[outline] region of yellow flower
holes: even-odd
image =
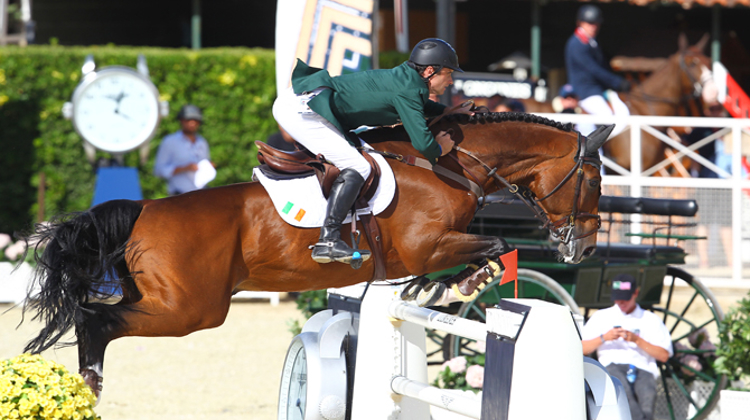
[[[257,57],[253,55],[244,55],[240,60],[240,68],[245,68],[246,65],[253,67],[257,65],[258,61]]]
[[[229,86],[233,85],[235,80],[237,76],[237,74],[231,70],[226,70],[218,79],[219,81],[222,85]]]
[[[44,359],[37,355],[24,354],[12,359],[0,361],[0,419],[39,420],[101,420],[92,410],[96,400],[92,392],[80,375],[68,373],[65,367]]]

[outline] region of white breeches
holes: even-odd
[[[280,126],[285,130],[299,143],[315,154],[321,154],[330,162],[342,170],[348,168],[356,170],[366,180],[370,173],[370,165],[339,131],[336,127],[324,118],[313,111],[307,106],[307,102],[323,90],[318,89],[306,95],[296,95],[290,87],[286,90],[282,91],[274,102],[272,110],[274,117]]]
[[[621,100],[617,94],[609,95],[612,107],[611,108],[603,96],[597,95],[591,96],[584,99],[579,102],[579,106],[587,113],[593,115],[599,115],[625,117],[630,115],[627,105]],[[577,125],[577,130],[583,134],[587,135],[596,129],[596,125],[588,123],[582,123]],[[623,124],[616,124],[615,128],[609,138],[612,138],[625,130],[626,126]]]

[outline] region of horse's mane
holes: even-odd
[[[437,123],[437,127],[447,124],[454,123],[462,125],[492,123],[517,122],[546,125],[564,131],[569,132],[573,131],[572,124],[568,123],[563,123],[545,118],[534,114],[517,112],[490,112],[486,113],[475,113],[474,115],[458,114],[450,114],[443,116],[441,120]],[[376,143],[384,141],[410,141],[402,125],[387,127],[381,127],[361,133],[360,134],[367,143]],[[434,119],[428,119],[428,124]]]

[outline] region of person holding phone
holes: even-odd
[[[634,277],[628,274],[621,274],[613,278],[611,297],[615,304],[611,307],[596,311],[585,325],[581,333],[583,352],[586,356],[596,351],[599,361],[613,377],[618,378],[624,386],[633,420],[651,420],[653,415],[656,393],[656,381],[660,374],[656,361],[665,363],[673,354],[672,341],[669,331],[657,315],[640,307],[636,301],[640,290]]]

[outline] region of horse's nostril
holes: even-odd
[[[583,257],[588,257],[592,255],[596,249],[596,247],[589,247],[585,249],[582,254]]]

